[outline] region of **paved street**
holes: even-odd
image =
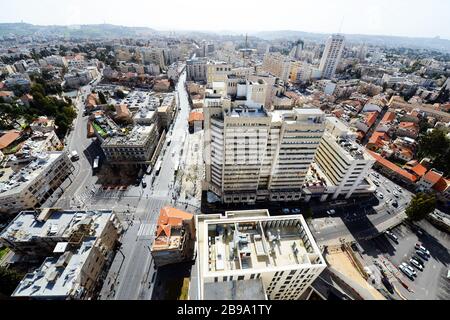
[[[180,156],[184,143],[184,138],[188,133],[187,120],[190,108],[184,86],[186,77],[184,73],[180,78],[177,88],[179,95],[179,104],[181,108],[171,131],[172,143],[161,155],[162,165],[159,176],[153,171],[151,175],[145,176],[143,180],[147,182],[147,187],[143,189],[139,186],[127,191],[125,196],[120,200],[116,197],[98,199],[94,198],[90,200],[93,207],[111,205],[114,210],[119,213],[123,220],[127,222],[128,228],[122,239],[122,247],[116,255],[102,289],[100,299],[131,300],[145,300],[151,298],[156,275],[150,252],[150,247],[153,241],[157,221],[160,209],[166,205],[172,205],[172,196],[174,180],[175,165]]]
[[[336,214],[329,216],[326,211],[334,208],[331,206],[327,206],[322,209],[314,210],[314,218],[312,224],[312,229],[319,244],[324,245],[338,244],[341,238],[350,241],[372,237],[381,232],[401,222],[405,217],[404,211],[411,199],[412,193],[400,187],[390,180],[372,170],[372,172],[378,175],[378,179],[371,174],[371,178],[378,181],[377,193],[383,193],[383,200],[379,197],[370,201],[361,201],[358,199],[350,199],[349,202],[354,202],[354,204],[348,206],[335,208]],[[393,196],[393,192],[398,187],[402,190],[398,193],[398,197]],[[399,203],[396,208],[391,204],[394,199]]]

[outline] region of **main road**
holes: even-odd
[[[170,133],[172,143],[161,151],[160,158],[162,165],[158,175],[154,172],[142,180],[147,182],[147,188],[142,189],[140,195],[133,204],[129,206],[128,200],[115,201],[113,206],[119,211],[124,209],[128,227],[122,238],[122,246],[117,253],[106,278],[100,294],[100,299],[113,300],[146,300],[151,299],[156,272],[150,251],[157,225],[160,209],[167,205],[172,205],[173,186],[175,179],[175,167],[184,146],[184,138],[188,133],[188,117],[190,108],[187,93],[185,89],[186,74],[184,72],[180,77],[176,90],[179,109]]]

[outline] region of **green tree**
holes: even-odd
[[[417,193],[413,198],[406,210],[406,214],[409,219],[413,221],[419,221],[425,218],[429,214],[435,210],[436,206],[436,199],[433,194],[421,193]]]
[[[437,158],[438,156],[446,153],[450,147],[450,140],[446,136],[446,132],[440,129],[436,129],[431,132],[426,134],[419,139],[419,156],[424,157],[429,157],[433,159]]]
[[[8,269],[4,267],[0,267],[0,294],[2,294],[8,297],[12,294],[19,283],[23,277],[24,276],[12,269]]]

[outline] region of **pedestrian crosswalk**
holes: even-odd
[[[156,226],[156,224],[153,224],[145,223],[140,225],[137,235],[137,237],[145,237],[152,236],[155,230]]]

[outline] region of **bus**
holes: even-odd
[[[176,175],[178,171],[179,167],[179,162],[178,158],[175,162],[174,169],[174,174]]]
[[[155,169],[156,167],[155,174],[158,175],[159,175],[161,168],[162,164],[162,160],[159,160],[157,163]]]

